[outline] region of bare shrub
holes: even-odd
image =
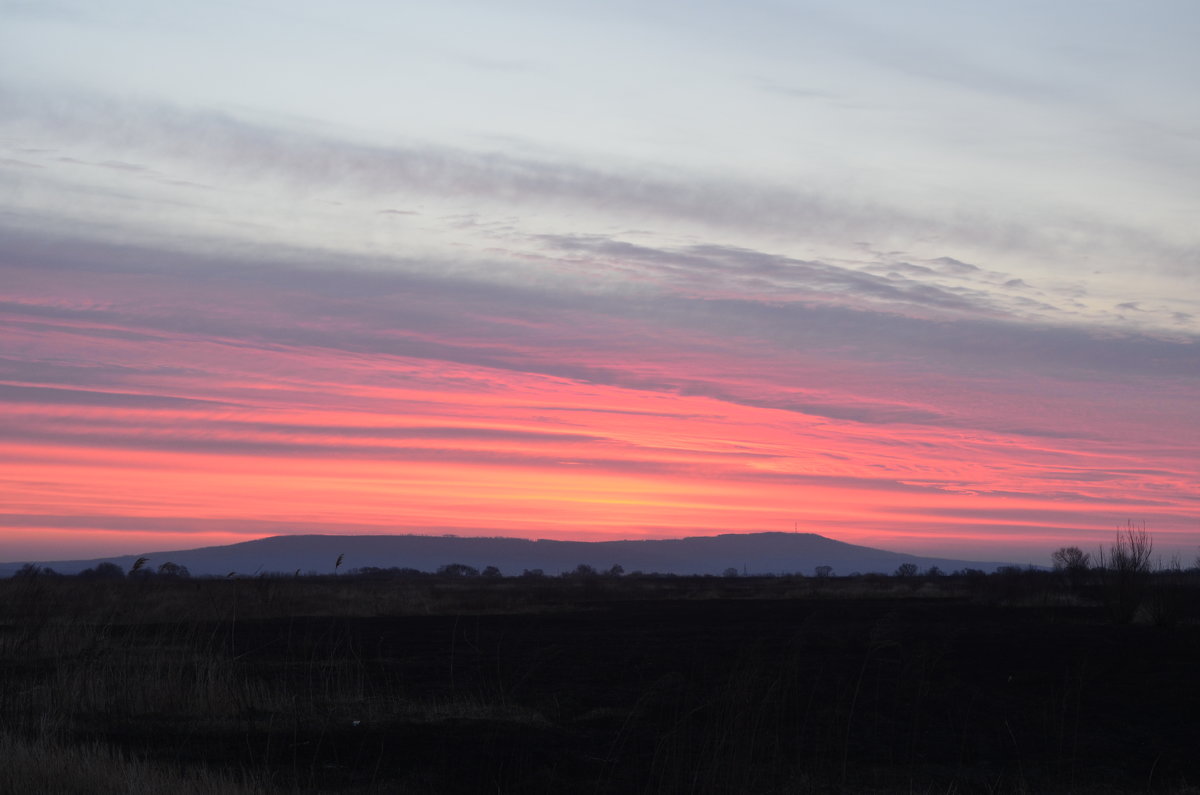
[[[1076,546],[1061,547],[1050,555],[1054,570],[1064,577],[1068,586],[1071,590],[1077,590],[1085,583],[1091,564],[1091,555]]]
[[[1139,525],[1129,520],[1124,528],[1117,531],[1115,541],[1106,551],[1103,546],[1099,549],[1097,570],[1102,583],[1105,600],[1114,623],[1131,623],[1145,597],[1151,572],[1151,558],[1153,542],[1144,522]]]
[[[1079,547],[1071,546],[1061,548],[1052,553],[1051,557],[1054,569],[1060,571],[1068,571],[1077,569],[1086,570],[1090,567],[1091,558],[1090,554],[1083,552]]]

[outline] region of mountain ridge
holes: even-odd
[[[399,567],[432,572],[447,564],[458,563],[481,569],[493,565],[508,577],[538,568],[551,575],[572,571],[582,564],[603,571],[619,564],[625,571],[685,575],[720,574],[732,568],[740,574],[813,574],[817,566],[830,566],[836,576],[854,573],[893,573],[901,564],[912,563],[922,570],[935,566],[946,572],[967,568],[991,572],[1000,567],[1023,564],[919,556],[846,543],[813,533],[761,532],[665,539],[582,541],[441,535],[278,535],[227,545],[76,560],[0,562],[0,576],[10,576],[27,562],[48,567],[62,574],[75,574],[104,562],[112,562],[127,570],[142,556],[152,568],[167,562],[187,567],[195,576],[210,576],[308,573],[325,574],[368,567],[386,568]]]

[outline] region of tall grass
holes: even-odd
[[[0,579],[0,788],[0,792],[153,792],[388,791],[371,778],[346,784],[331,777],[353,772],[364,742],[346,733],[358,726],[451,736],[461,726],[483,725],[480,742],[493,743],[492,734],[549,739],[595,737],[596,791],[701,792],[812,792],[886,786],[900,771],[920,788],[938,780],[957,791],[1018,791],[1029,781],[1072,789],[1081,714],[1099,685],[1076,670],[1001,670],[1004,678],[984,681],[946,652],[954,644],[927,628],[922,610],[961,608],[961,615],[1055,621],[1074,608],[1106,633],[1161,633],[1154,627],[1107,627],[1099,600],[1049,604],[1044,595],[1063,585],[1051,574],[1020,570],[990,577],[939,577],[912,588],[891,578],[557,578],[364,580],[346,574],[321,578],[137,579],[87,582],[70,578]],[[657,648],[602,657],[648,680],[604,685],[629,701],[592,703],[584,692],[600,663],[571,656],[586,642],[602,642],[607,624],[560,647],[557,635],[526,648],[521,634],[489,647],[487,626],[518,627],[569,626],[576,616],[607,615],[604,604],[627,600],[633,605],[612,614],[629,617],[666,599],[689,603],[689,615],[713,616],[739,600],[751,616],[760,600],[809,616],[769,642],[755,640],[716,660]],[[955,774],[928,761],[942,751],[927,738],[931,728],[951,723],[966,737]],[[425,790],[437,792],[459,768],[452,759],[441,768],[420,758],[386,781],[433,771]],[[575,660],[577,676],[558,690],[542,688],[538,676],[562,660]],[[386,648],[370,631],[387,632],[398,615],[423,635],[390,637]],[[1177,573],[1182,605],[1194,605],[1200,582],[1186,571]],[[544,792],[577,775],[547,763]],[[372,764],[407,749],[385,747],[374,737]],[[699,624],[681,643],[706,638],[707,629]],[[1008,764],[998,777],[980,758]],[[1192,614],[1181,612],[1181,638]],[[219,758],[205,760],[202,748],[212,748]]]
[[[167,793],[182,795],[265,795],[273,790],[267,784],[253,776],[237,775],[204,767],[183,768],[178,766],[153,762],[97,741],[70,743],[53,736],[30,738],[0,731],[0,792],[29,795],[156,795]]]

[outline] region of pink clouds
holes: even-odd
[[[291,531],[376,532],[423,530],[570,538],[611,538],[790,528],[795,524],[848,541],[980,558],[1024,556],[1040,563],[1053,546],[1101,536],[1130,516],[1147,519],[1167,546],[1194,543],[1200,451],[1195,412],[1199,368],[1196,343],[982,320],[908,317],[882,311],[778,302],[735,290],[736,298],[686,297],[669,288],[632,294],[547,289],[468,278],[307,268],[133,250],[59,248],[23,265],[19,249],[4,263],[0,315],[5,341],[0,357],[1,538],[18,548],[49,550],[78,538],[80,549],[120,552]],[[822,266],[818,293],[843,275]],[[781,265],[771,259],[754,267],[775,278]]]

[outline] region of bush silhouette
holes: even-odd
[[[1084,584],[1088,572],[1090,568],[1091,555],[1074,546],[1060,548],[1051,554],[1051,559],[1054,570],[1064,575],[1070,588],[1074,591]]]
[[[437,573],[442,576],[461,577],[471,577],[478,576],[480,573],[477,568],[464,564],[458,563],[451,563],[439,567]]]
[[[1099,551],[1097,571],[1103,587],[1104,596],[1112,619],[1115,623],[1131,623],[1145,596],[1151,572],[1151,555],[1154,544],[1143,522],[1140,526],[1129,521],[1124,529],[1117,531],[1115,541],[1106,551],[1102,546]]]
[[[103,562],[92,568],[85,569],[77,575],[82,579],[101,580],[116,580],[125,578],[125,573],[123,569],[115,563],[109,562]]]
[[[190,577],[190,572],[186,566],[168,561],[160,565],[157,570],[158,576],[173,578],[185,578]]]

